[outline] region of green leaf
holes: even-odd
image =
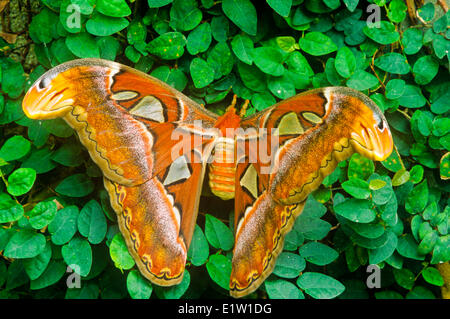
[[[446,32],[447,27],[450,16],[447,11],[447,13],[442,16],[433,23],[433,31],[436,33]],[[448,33],[447,34],[448,36]]]
[[[22,163],[21,167],[26,168],[31,168],[35,170],[37,174],[47,173],[53,169],[58,165],[52,161],[51,158],[53,156],[53,152],[47,147],[32,152],[30,156]]]
[[[281,99],[286,99],[290,97],[295,95],[296,91],[295,90],[295,85],[290,77],[286,74],[284,76],[278,77],[270,77],[268,80],[268,87],[270,91],[271,92],[277,97]]]
[[[125,269],[123,270],[131,269],[135,263],[131,255],[129,253],[125,241],[120,233],[117,233],[112,240],[109,248],[111,257],[114,262],[116,267],[120,269]]]
[[[305,9],[302,10],[302,6],[298,6],[295,11],[293,15],[291,20],[291,24],[294,26],[300,26],[305,25],[308,27],[310,22],[314,21],[314,16]],[[285,20],[289,22],[289,19]]]
[[[292,4],[292,0],[267,0],[267,2],[271,8],[281,16],[286,17],[289,15]]]
[[[288,52],[292,52],[299,48],[299,47],[294,37],[290,36],[283,36],[275,38],[278,45],[283,51]]]
[[[198,9],[196,0],[174,0],[170,10],[170,26],[178,31],[188,31],[193,29],[201,22],[202,18],[202,11]]]
[[[210,84],[214,79],[214,70],[207,62],[200,58],[194,58],[191,62],[190,67],[190,71],[194,85],[194,86],[198,88],[202,88]]]
[[[226,257],[222,255],[215,254],[210,256],[208,262],[206,263],[206,267],[209,275],[214,282],[224,289],[229,290],[229,284],[231,273],[231,261]]]
[[[414,64],[412,72],[415,76],[415,82],[420,85],[424,85],[429,83],[436,76],[438,72],[439,66],[438,62],[430,55],[426,55],[428,56],[423,56],[418,59]]]
[[[409,180],[410,176],[409,172],[405,169],[404,170],[403,168],[398,171],[397,171],[392,179],[392,185],[395,186],[399,186],[405,183]]]
[[[405,85],[405,81],[401,79],[392,79],[387,83],[386,88],[386,97],[390,99],[396,99],[402,96],[405,91],[406,86]]]
[[[163,59],[167,60],[171,60],[180,58],[184,53],[184,47],[186,44],[186,38],[182,33],[178,32],[168,32],[161,35],[147,44],[147,49],[150,53],[155,55]]]
[[[406,74],[410,72],[410,67],[405,57],[400,54],[395,52],[391,52],[380,56],[374,62],[375,66],[376,66],[384,71],[397,74]]]
[[[448,40],[443,37],[444,36],[438,35],[432,42],[434,51],[436,55],[439,59],[442,59],[449,51],[449,44]]]
[[[433,250],[432,258],[430,263],[435,264],[441,262],[445,262],[449,260],[450,258],[450,235],[445,235],[447,236],[440,236]]]
[[[222,9],[226,16],[243,31],[251,35],[256,35],[257,29],[257,15],[256,10],[252,3],[248,0],[222,0]]]
[[[211,21],[211,30],[213,38],[218,42],[226,42],[229,36],[230,28],[230,24],[228,19],[223,15],[221,15],[214,17]]]
[[[416,165],[412,167],[410,171],[410,181],[414,183],[415,184],[419,183],[421,181],[423,177],[424,171],[423,167],[420,165]]]
[[[79,145],[80,144],[65,144],[60,147],[60,148],[56,150],[52,156],[52,160],[56,162],[65,166],[74,167],[76,167],[82,164],[82,161],[80,161],[81,156],[83,151]]]
[[[65,244],[70,241],[75,234],[77,230],[77,223],[79,212],[78,207],[71,205],[63,208],[58,211],[55,217],[49,225],[48,230],[51,235],[52,242],[56,245],[61,245]]]
[[[440,175],[441,179],[445,180],[450,179],[450,152],[448,152],[442,156],[440,162]]]
[[[425,280],[426,281],[431,284],[437,286],[443,286],[444,284],[444,279],[443,279],[441,274],[440,273],[436,268],[432,267],[427,267],[422,271],[422,275]]]
[[[76,174],[68,177],[63,180],[55,189],[55,191],[62,195],[65,195],[71,197],[82,197],[87,195],[91,193],[94,189],[94,185],[87,175],[83,174]]]
[[[418,249],[419,254],[425,255],[426,254],[431,253],[434,248],[438,240],[438,235],[436,231],[432,230],[431,232],[427,233],[419,244]]]
[[[40,121],[32,121],[31,125],[28,126],[28,136],[35,146],[39,148],[40,147],[44,145],[48,139],[49,135],[50,135],[48,131],[42,126]],[[24,119],[25,121],[25,118],[21,118]],[[45,170],[45,168],[42,169]]]
[[[391,231],[388,231],[387,234],[388,238],[386,242],[381,246],[377,248],[369,250],[369,263],[372,264],[378,264],[384,261],[391,256],[394,252],[397,246],[398,240],[397,236]]]
[[[199,25],[194,30],[190,32],[187,38],[187,42],[186,47],[188,51],[191,55],[195,55],[199,53],[205,52],[209,47],[211,43],[212,39],[211,32],[211,28],[210,24],[206,22]]]
[[[393,271],[394,277],[398,285],[408,290],[410,290],[413,286],[415,281],[415,277],[413,272],[410,270],[405,268],[403,269],[393,269]]]
[[[379,224],[371,223],[356,223],[349,221],[347,221],[347,225],[354,231],[359,235],[365,238],[371,239],[375,239],[380,237],[384,234],[385,230],[383,226]]]
[[[294,228],[290,232],[286,234],[284,247],[282,248],[286,251],[292,251],[296,250],[299,246],[303,244],[305,239],[302,233],[298,232],[298,230]]]
[[[157,289],[155,289],[157,294],[160,299],[180,299],[185,293],[189,287],[191,279],[190,274],[186,269],[183,274],[183,278],[180,284],[174,286],[168,287],[157,287]]]
[[[72,0],[62,0],[59,10],[59,23],[63,26],[64,30],[70,33],[79,33],[82,28],[82,24],[86,19],[84,16],[80,15],[81,11],[81,7],[77,7],[78,4],[72,3]],[[91,15],[92,11],[86,15]]]
[[[276,275],[283,278],[294,278],[298,277],[301,272],[305,269],[306,263],[304,258],[296,254],[288,252],[283,252],[278,256],[273,273]]]
[[[338,50],[334,64],[337,72],[344,78],[348,78],[353,74],[356,69],[356,59],[353,53],[348,47],[344,46]]]
[[[24,70],[21,64],[11,59],[3,60],[0,64],[2,68],[1,77],[2,91],[8,94],[9,97],[13,99],[19,97],[22,92],[24,88],[25,83]]]
[[[171,69],[167,66],[160,66],[152,71],[151,75],[159,79],[173,87],[178,90],[181,91],[186,87],[188,80],[186,76],[181,69]]]
[[[424,256],[423,255],[419,255],[418,250],[418,246],[411,234],[407,234],[406,236],[402,237],[399,238],[397,247],[397,251],[401,256],[412,259],[419,260],[424,260]]]
[[[359,0],[343,0],[344,3],[350,12],[354,12],[358,4]]]
[[[50,133],[58,137],[62,137],[65,138],[69,137],[73,135],[74,131],[65,121],[60,118],[59,118],[51,120],[47,120],[42,123],[42,126]]]
[[[123,17],[128,16],[131,14],[131,10],[125,0],[97,0],[95,9],[99,12],[107,16],[114,17]]]
[[[406,15],[407,7],[405,3],[401,0],[394,0],[390,2],[389,7],[388,17],[392,22],[399,23],[403,21],[405,19]]]
[[[305,299],[304,295],[301,290],[300,290],[292,283],[288,281],[280,279],[273,280],[269,279],[265,281],[265,288],[270,299]]]
[[[26,272],[30,279],[30,280],[34,280],[41,276],[41,275],[47,267],[50,261],[52,255],[52,251],[51,246],[49,242],[47,242],[44,249],[40,254],[33,258],[25,259],[23,261],[23,265]]]
[[[335,260],[340,255],[335,250],[330,247],[319,242],[308,242],[308,243],[300,247],[299,252],[301,256],[307,260],[307,261],[316,265],[323,266],[329,264]]]
[[[7,272],[6,287],[5,285],[6,290],[11,290],[15,288],[19,287],[23,285],[29,281],[29,279],[24,269],[23,264],[21,260],[17,260],[12,262],[9,266]]]
[[[56,283],[63,277],[66,272],[66,267],[64,262],[56,260],[52,260],[47,267],[40,277],[36,279],[31,281],[30,285],[30,289],[33,290],[42,289],[46,287],[50,286]]]
[[[307,53],[315,56],[319,56],[328,54],[337,50],[337,46],[332,40],[331,38],[320,32],[308,32],[304,37],[300,38],[299,43],[301,49]]]
[[[341,283],[335,279],[326,275],[320,273],[312,272],[306,272],[301,276],[297,279],[297,285],[302,289],[309,295],[315,299],[329,299],[334,298],[340,295],[345,290],[345,286]]]
[[[92,282],[93,281],[89,281],[79,289],[75,288],[69,289],[67,289],[65,297],[65,299],[97,299],[99,294],[100,290],[97,284]]]
[[[266,75],[255,66],[251,66],[243,63],[238,63],[238,71],[244,85],[250,89],[257,92],[261,92],[266,91]]]
[[[0,157],[5,161],[11,161],[19,159],[25,156],[29,152],[31,147],[31,143],[26,139],[20,135],[16,135],[8,139],[3,145],[0,150]]]
[[[380,27],[373,26],[375,27],[365,26],[363,29],[364,34],[371,39],[376,42],[385,45],[390,44],[398,41],[399,37],[398,33],[395,29],[394,25],[386,21],[380,21]]]
[[[138,20],[133,20],[130,24],[127,31],[127,39],[129,44],[132,45],[138,45],[141,43],[146,41],[147,33],[146,27],[142,21]]]
[[[275,98],[269,93],[265,92],[263,93],[256,93],[252,95],[251,101],[252,105],[259,111],[260,111],[266,108],[275,104],[276,102]]]
[[[406,85],[405,90],[402,96],[399,98],[399,102],[401,106],[404,106],[408,108],[418,108],[423,106],[426,104],[426,100],[422,94],[421,90],[419,87],[412,85]]]
[[[21,107],[21,100],[19,99],[17,100],[7,100],[4,108],[3,113],[0,114],[0,124],[7,124],[18,120],[24,117],[24,114]],[[3,72],[4,76],[5,72]]]
[[[218,219],[206,213],[205,220],[205,234],[208,241],[214,248],[225,250],[229,250],[233,247],[234,243],[234,237],[230,229],[222,222]]]
[[[82,58],[100,58],[100,52],[95,40],[93,36],[87,33],[83,32],[84,33],[80,33],[73,35],[69,35],[66,39],[66,45],[69,50],[76,56]]]
[[[23,206],[19,204],[8,195],[9,194],[4,193],[0,193],[0,224],[3,223],[13,222],[18,220],[23,216],[24,212]]]
[[[79,6],[80,13],[81,13],[84,15],[89,15],[93,12],[96,0],[70,0],[71,3]]]
[[[377,85],[378,81],[376,77],[370,73],[367,72],[362,70],[356,70],[354,74],[348,79],[347,84],[348,87],[361,91],[369,89]]]
[[[371,203],[365,200],[351,198],[344,201],[344,202],[340,203],[334,207],[336,213],[354,222],[361,223],[369,223],[373,221],[376,216],[375,211],[371,207]]]
[[[55,201],[44,201],[38,203],[28,214],[30,224],[33,228],[37,229],[41,229],[48,225],[54,219],[57,212],[57,207]]]
[[[92,263],[92,250],[90,245],[87,240],[77,237],[75,237],[70,240],[68,244],[62,246],[61,253],[66,264],[74,270],[75,272],[84,277],[88,275],[91,269]]]
[[[419,286],[415,286],[412,291],[408,292],[406,296],[406,299],[435,299],[435,297],[432,292],[425,288],[425,287]],[[428,3],[431,4],[433,3]]]
[[[138,270],[133,270],[128,273],[127,280],[127,289],[132,299],[149,299],[152,293],[153,288],[150,282],[141,276]]]
[[[53,12],[47,8],[44,8],[40,13],[34,16],[32,20],[30,26],[29,24],[30,37],[34,42],[39,43],[49,43],[55,37],[54,30],[56,22],[59,20],[57,15]]]
[[[107,228],[106,218],[100,205],[96,200],[91,200],[82,208],[78,217],[78,229],[81,235],[88,238],[88,241],[93,244],[98,244],[103,241],[106,234]]]
[[[425,21],[430,21],[433,19],[435,12],[434,4],[430,2],[431,3],[427,3],[423,6],[417,10],[417,14]]]
[[[232,70],[234,62],[232,54],[230,49],[227,43],[224,42],[220,42],[214,46],[208,55],[207,60],[208,65],[214,69],[214,75],[215,79],[217,79],[224,75],[229,74]]]
[[[421,49],[422,45],[422,31],[418,29],[414,28],[408,28],[403,32],[403,36],[402,41],[404,48],[403,52],[406,54],[410,55],[415,54]]]
[[[94,15],[87,21],[86,26],[86,30],[91,34],[97,36],[108,36],[120,31],[126,28],[129,24],[128,20],[124,18],[116,18],[107,16],[100,13],[94,13]]]
[[[10,239],[4,250],[3,255],[9,258],[32,258],[37,256],[44,250],[46,243],[45,236],[41,234],[35,232],[31,230],[20,230],[13,235]]]
[[[205,236],[201,228],[197,225],[196,225],[188,252],[188,258],[194,266],[200,266],[204,264],[207,260],[209,255],[209,246]]]
[[[234,36],[232,41],[231,42],[231,46],[234,53],[239,59],[240,60],[245,63],[251,65],[253,61],[253,54],[254,46],[253,42],[247,35],[243,34],[239,34],[235,36]]]
[[[148,4],[150,8],[155,8],[162,7],[173,2],[173,0],[148,0]]]
[[[283,56],[280,51],[270,47],[260,47],[253,50],[253,60],[257,67],[262,71],[267,74],[275,76],[280,76],[284,74],[285,69],[283,65]]]
[[[109,37],[105,37],[97,38],[96,41],[98,48],[99,46],[100,54],[101,59],[114,60],[120,48],[120,45],[117,39],[110,36]]]
[[[351,195],[356,198],[361,199],[366,199],[370,196],[370,192],[369,185],[366,181],[363,180],[358,178],[351,178],[351,179],[341,184],[344,190]]]
[[[428,194],[429,194],[427,182],[425,179],[423,182],[416,186],[414,188],[408,195],[406,199],[405,210],[411,214],[422,212],[425,208],[428,202]]]
[[[295,230],[299,233],[303,235],[306,239],[313,240],[321,240],[327,235],[331,228],[331,225],[327,222],[319,218],[326,213],[326,209],[324,205],[314,200],[311,195],[307,200],[304,209],[302,213],[296,220],[294,226]]]
[[[36,170],[29,168],[19,168],[12,173],[8,178],[8,184],[7,189],[10,194],[14,196],[19,196],[24,194],[28,192],[32,187],[36,179]]]
[[[395,291],[391,291],[387,290],[385,291],[375,292],[375,295],[376,299],[403,299],[403,296],[399,293]]]

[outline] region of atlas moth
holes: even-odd
[[[218,116],[160,80],[134,69],[114,62],[98,59],[81,59],[64,63],[46,72],[30,88],[23,101],[23,110],[28,117],[34,119],[63,118],[78,134],[80,140],[104,175],[104,185],[109,194],[111,204],[118,217],[119,228],[142,275],[155,284],[163,286],[177,285],[182,280],[188,250],[196,223],[202,185],[207,172],[212,193],[225,200],[234,199],[235,210],[234,217],[235,240],[230,281],[230,294],[235,297],[242,297],[256,290],[271,273],[278,255],[282,252],[284,238],[303,209],[306,199],[336,167],[338,163],[356,152],[373,160],[382,161],[389,156],[393,148],[393,140],[384,115],[372,100],[358,91],[344,87],[329,87],[310,90],[284,100],[260,112],[247,117],[239,116],[233,103],[222,116]]]

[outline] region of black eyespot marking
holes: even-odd
[[[45,78],[42,78],[40,82],[38,84],[38,88],[41,90],[45,89],[46,88],[47,88],[51,81],[51,78],[47,77],[43,77]]]
[[[383,130],[384,128],[384,121],[382,120],[377,124],[379,125],[377,125],[380,130]]]

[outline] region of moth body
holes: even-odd
[[[212,155],[213,159],[209,167],[209,185],[213,194],[224,200],[233,199],[235,194],[235,176],[236,172],[235,153],[235,143],[234,139],[228,138],[221,138],[217,144],[216,143]]]

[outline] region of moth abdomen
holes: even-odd
[[[234,150],[235,152],[235,143],[234,139],[228,138],[223,138],[216,144],[213,153],[213,158],[209,168],[209,185],[213,194],[224,200],[233,199],[235,194],[235,180],[236,168]]]

